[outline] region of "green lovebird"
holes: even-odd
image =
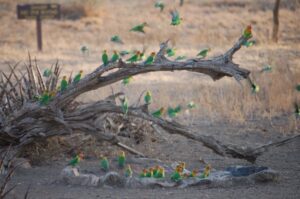
[[[252,29],[251,25],[248,25],[244,31],[243,34],[244,37],[247,38],[247,39],[252,37]]]
[[[111,37],[111,41],[115,43],[124,44],[124,43],[118,35],[115,35]]]
[[[185,57],[187,56],[179,56],[174,60],[179,61],[187,58]]]
[[[181,111],[181,107],[179,104],[177,107],[173,109],[174,108],[169,107],[167,111],[169,117],[173,118],[173,117],[177,116],[177,114]]]
[[[190,109],[196,108],[196,104],[192,101],[188,103],[187,107]]]
[[[130,166],[131,165],[127,165],[127,167],[125,171],[125,177],[130,178],[132,177],[133,172]]]
[[[152,100],[152,95],[150,91],[147,91],[144,97],[144,100],[146,104],[150,104]]]
[[[140,58],[141,54],[140,50],[139,52],[138,50],[133,56],[126,60],[127,61],[131,63],[137,62]]]
[[[118,51],[114,51],[113,55],[111,59],[112,64],[113,63],[116,62],[119,58],[119,56],[117,52]]]
[[[159,1],[160,2],[156,2],[154,6],[156,8],[160,8],[161,13],[164,9],[165,5],[164,3]]]
[[[106,157],[102,157],[102,159],[100,161],[100,165],[102,170],[106,172],[109,170],[109,162],[107,158]]]
[[[165,171],[163,167],[159,167],[157,172],[155,173],[154,178],[164,178],[165,176]]]
[[[124,114],[126,115],[128,112],[128,101],[126,97],[122,98],[123,99],[120,98],[121,103],[121,107]]]
[[[120,168],[124,168],[126,160],[125,153],[124,151],[121,151],[118,157],[118,165]]]
[[[140,173],[139,177],[143,178],[146,177],[147,177],[148,170],[147,169],[143,169],[142,173]]]
[[[210,50],[212,50],[210,48],[206,48],[202,50],[196,55],[199,56],[202,58],[205,58]]]
[[[46,90],[39,99],[40,103],[40,105],[47,105],[48,104],[50,100],[50,96],[48,90]]]
[[[147,177],[151,177],[149,178],[153,177],[153,168],[150,168],[147,173],[146,176]]]
[[[261,72],[271,72],[272,71],[272,67],[269,65],[264,66],[261,70]]]
[[[246,41],[241,45],[248,47],[254,46],[253,45],[257,42],[254,40],[250,40],[252,41]]]
[[[65,79],[68,77],[64,76],[63,77],[62,81],[61,79],[60,88],[61,93],[62,92],[66,90],[68,86],[68,81]]]
[[[153,51],[149,57],[148,57],[144,63],[146,65],[151,64],[155,61],[154,60],[156,53],[154,52]]]
[[[163,108],[162,106],[161,108],[157,110],[152,113],[152,116],[159,118],[164,114],[165,110],[164,106]]]
[[[79,82],[81,78],[83,72],[81,69],[78,74],[74,77],[73,83],[75,83],[75,84]]]
[[[43,76],[46,77],[50,77],[52,73],[53,72],[49,69],[45,69],[43,73]]]
[[[77,155],[73,158],[72,158],[68,164],[69,165],[73,167],[77,166],[79,163],[83,158],[83,153],[80,153]]]
[[[145,26],[149,26],[148,25],[145,21],[144,23],[134,26],[131,30],[130,28],[130,31],[138,32],[145,33],[144,28]]]
[[[175,48],[168,48],[166,51],[168,57],[174,56],[175,54]]]
[[[295,112],[296,118],[300,118],[300,107],[296,102],[295,104]]]
[[[300,85],[299,83],[296,87],[296,90],[300,92]]]
[[[134,79],[132,78],[134,77],[130,76],[128,77],[127,77],[122,80],[122,84],[126,86],[127,85]]]
[[[209,163],[205,168],[204,173],[203,171],[202,175],[198,176],[201,178],[207,178],[210,174],[211,170],[211,166]]]
[[[180,16],[177,10],[172,10],[174,11],[170,11],[170,13],[172,17],[171,25],[175,26],[180,24],[182,20],[182,18],[180,18]]]
[[[125,50],[121,50],[123,51],[120,51],[120,54],[122,57],[126,55],[130,54],[130,52]]]
[[[176,171],[172,173],[171,178],[172,181],[177,182],[181,180],[182,178],[179,172],[177,171]]]
[[[107,65],[109,61],[108,58],[107,52],[108,51],[104,50],[102,56],[102,61],[105,67]]]

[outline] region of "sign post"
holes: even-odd
[[[18,19],[36,19],[37,42],[38,50],[42,52],[42,19],[60,19],[61,14],[60,9],[60,5],[58,4],[24,4],[22,5],[17,5],[17,15]]]

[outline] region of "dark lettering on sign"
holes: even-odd
[[[60,11],[60,5],[58,4],[25,4],[21,5],[17,5],[17,15],[18,19],[35,19],[39,16],[42,19],[59,19],[61,14]]]

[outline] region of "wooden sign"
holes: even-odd
[[[37,38],[38,50],[41,51],[42,49],[42,22],[41,24],[42,19],[60,19],[61,14],[60,9],[60,5],[58,4],[24,4],[22,5],[17,5],[17,15],[18,19],[36,19]]]
[[[25,4],[21,5],[17,5],[17,13],[18,19],[35,19],[39,16],[42,19],[59,19],[61,14],[60,9],[60,5],[58,4]]]

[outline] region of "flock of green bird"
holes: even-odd
[[[170,172],[170,179],[175,182],[177,182],[185,178],[195,177],[200,178],[206,178],[210,175],[211,169],[211,165],[209,164],[207,165],[202,173],[200,173],[198,169],[195,169],[191,172],[186,169],[186,165],[185,162],[181,162],[176,165],[176,166],[174,170]],[[164,167],[159,165],[155,165],[155,166],[148,168],[144,168],[140,174],[139,175],[140,178],[150,178],[163,179],[166,177],[165,173],[165,169]],[[124,176],[128,178],[132,177],[133,175],[133,171],[130,165],[126,163],[126,156],[124,151],[121,151],[118,156],[117,159],[117,164],[119,169],[123,169],[124,171]],[[82,161],[84,157],[83,153],[79,153],[73,158],[72,158],[68,164],[68,166],[76,167]],[[105,172],[109,172],[110,168],[110,163],[106,156],[102,156],[100,160],[100,168]]]
[[[130,52],[125,50],[118,52],[114,49],[113,54],[110,59],[106,50],[104,50],[102,56],[103,67],[107,67],[110,63],[114,63],[118,61],[122,57],[132,54],[126,61],[132,64],[139,62],[142,62],[146,66],[152,65],[154,63],[156,54],[157,53],[153,52],[145,59],[145,52],[137,51]],[[50,92],[46,90],[42,95],[36,97],[40,102],[41,105],[47,105],[53,98],[57,93],[57,91],[62,93],[67,89],[70,84],[74,84],[78,83],[81,79],[83,71],[81,70],[72,81],[71,76],[68,81],[67,78],[65,75],[56,91],[52,91]],[[250,24],[243,30],[243,36],[248,40],[242,44],[247,47],[253,46],[255,44],[255,40],[249,40],[252,36],[252,28]],[[170,11],[171,17],[171,21],[170,25],[176,26],[180,25],[183,19],[180,16],[177,10]],[[130,29],[131,32],[137,32],[145,34],[144,28],[148,26],[148,23],[144,22],[144,23],[137,25]],[[170,107],[167,110],[168,116],[172,118],[178,115],[182,107],[178,106],[174,108]],[[128,101],[125,96],[124,98],[120,99],[123,113],[126,115],[128,111]],[[260,92],[260,87],[249,78],[248,78],[251,88],[253,94]],[[204,48],[196,55],[201,59],[205,58],[211,50],[210,48]],[[165,108],[162,107],[152,113],[153,117],[161,117],[165,112]],[[120,44],[124,44],[123,40],[117,35],[111,36],[111,41]],[[176,53],[176,48],[167,48],[166,53],[168,57],[173,57]],[[130,76],[126,77],[122,80],[122,84],[126,86],[134,79]],[[161,12],[165,9],[165,4],[161,2],[156,2],[154,7],[159,8]],[[145,97],[145,103],[149,105],[152,100],[150,91],[148,91]],[[260,72],[271,72],[273,67],[267,65],[262,68]],[[51,77],[52,71],[47,68],[44,72],[44,77]],[[300,113],[299,106],[296,102],[295,107],[295,113],[298,119]],[[187,56],[178,56],[175,60],[177,61],[184,60]],[[80,51],[88,51],[88,47],[83,46]],[[295,90],[300,91],[300,85],[297,85]],[[196,106],[191,104],[187,108],[193,108]]]

